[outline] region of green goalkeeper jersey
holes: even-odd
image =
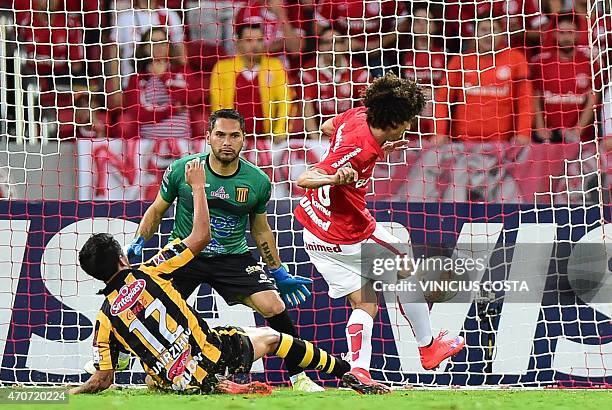
[[[266,207],[271,195],[271,183],[266,174],[249,162],[240,158],[237,171],[233,175],[223,176],[215,173],[210,167],[207,154],[194,154],[177,160],[168,167],[164,174],[160,190],[161,197],[167,202],[172,203],[176,198],[175,218],[170,240],[177,238],[184,239],[192,232],[193,218],[193,199],[191,187],[185,182],[185,169],[186,163],[194,159],[198,158],[205,163],[206,183],[205,189],[209,207],[212,237],[209,245],[202,251],[201,256],[209,257],[225,254],[241,254],[249,251],[245,235],[250,214],[261,214],[266,212]]]

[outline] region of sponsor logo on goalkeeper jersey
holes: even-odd
[[[346,154],[340,159],[339,160],[332,163],[331,166],[336,169],[340,167],[349,161],[360,153],[362,152],[362,148],[357,147],[352,151]]]
[[[226,250],[225,246],[220,243],[217,239],[213,238],[212,238],[210,243],[205,247],[203,251],[204,253],[213,254],[222,254],[226,253]]]
[[[240,217],[236,215],[222,215],[218,216],[211,216],[210,221],[211,226],[213,233],[213,237],[217,237],[226,238],[233,234],[240,221]]]
[[[131,308],[136,302],[140,296],[143,292],[145,288],[146,283],[144,279],[139,279],[131,283],[125,285],[119,290],[119,294],[112,303],[110,311],[113,316],[117,316],[121,313],[127,309]]]
[[[225,192],[225,188],[222,186],[216,190],[210,193],[212,194],[209,194],[213,197],[217,197],[221,199],[228,199],[230,195]]]

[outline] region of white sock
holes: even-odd
[[[403,303],[401,306],[405,316],[410,323],[418,345],[420,347],[426,346],[430,344],[432,340],[432,335],[430,319],[429,308],[426,303]]]
[[[351,368],[359,367],[369,372],[372,350],[371,340],[373,325],[373,319],[366,311],[359,309],[352,310],[352,312],[347,324],[346,330],[346,334],[349,351],[349,355],[348,360],[351,364]]]
[[[400,304],[401,310],[405,318],[409,321],[419,347],[427,346],[432,342],[432,336],[429,307],[425,300],[422,292],[419,289],[418,291],[406,292],[398,292],[396,295],[398,303]]]

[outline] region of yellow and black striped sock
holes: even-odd
[[[275,354],[285,360],[288,365],[297,366],[303,369],[318,370],[335,376],[339,379],[350,370],[350,364],[346,361],[336,357],[328,353],[324,350],[316,347],[310,342],[281,333],[281,340]]]

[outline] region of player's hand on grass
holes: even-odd
[[[349,166],[344,166],[339,168],[333,176],[331,184],[334,185],[343,185],[352,183],[357,182],[358,178],[358,171]]]
[[[285,303],[290,306],[296,306],[308,299],[311,295],[311,291],[307,288],[313,283],[311,279],[295,275],[295,276],[290,275],[286,266],[282,265],[276,269],[269,269],[270,274],[274,277],[279,292]]]
[[[192,188],[197,187],[205,187],[206,177],[203,164],[198,158],[187,163],[185,169],[185,180]]]

